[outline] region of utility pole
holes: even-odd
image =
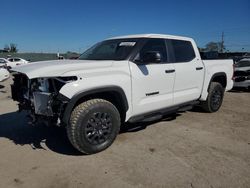
[[[221,41],[221,47],[220,52],[223,53],[224,47],[224,32],[222,32]]]

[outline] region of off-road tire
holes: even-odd
[[[217,82],[211,82],[209,89],[208,94],[207,100],[203,102],[201,102],[201,106],[204,111],[207,112],[212,113],[218,111],[221,106],[223,101],[224,93],[225,90],[221,84]]]
[[[75,107],[71,114],[69,122],[67,126],[67,134],[69,139],[71,143],[76,149],[85,154],[93,154],[104,150],[112,144],[120,130],[120,125],[121,123],[119,111],[117,109],[113,104],[108,101],[101,99],[91,99],[80,104]],[[104,128],[109,127],[109,130]],[[93,139],[93,135],[96,137]],[[104,141],[100,143],[103,139]],[[91,133],[87,132],[90,131]]]

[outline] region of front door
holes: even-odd
[[[168,62],[168,54],[166,48],[166,44],[164,39],[148,39],[148,40],[137,54],[136,59],[140,59],[145,53],[150,52],[159,52],[161,56],[161,62],[154,62],[145,64],[141,63],[129,62],[130,65],[132,85],[132,94],[133,114],[136,115],[157,110],[164,108],[169,107],[173,105],[173,91],[175,75],[174,66],[173,64]]]

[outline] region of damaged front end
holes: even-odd
[[[38,78],[29,79],[25,74],[19,73],[13,73],[13,83],[11,86],[12,96],[13,100],[19,102],[18,107],[19,105],[19,111],[25,110],[28,111],[30,119],[31,119],[30,123],[33,124],[41,122],[48,124],[55,124],[59,126],[62,125],[61,121],[65,107],[69,100],[68,98],[59,93],[60,89],[66,84],[73,81],[77,81],[77,77],[73,76],[68,77]]]
[[[250,87],[250,69],[248,70],[236,70],[234,73],[234,87],[243,87],[247,88]]]

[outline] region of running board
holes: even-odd
[[[174,106],[152,112],[147,113],[140,115],[134,116],[129,119],[128,122],[134,123],[135,122],[146,122],[153,121],[157,120],[162,119],[163,116],[175,113],[179,111],[184,111],[191,110],[193,106],[199,104],[199,101],[193,101],[180,105]]]
[[[183,107],[179,109],[177,110],[181,112],[187,111],[192,109],[194,107],[191,105]]]
[[[201,102],[197,101],[195,101],[185,106],[180,107],[178,110],[178,111],[182,112],[190,110],[194,107],[193,106],[197,105]]]
[[[162,119],[163,115],[161,114],[154,114],[156,115],[151,114],[153,115],[149,117],[145,117],[142,121],[143,122],[149,122],[157,120]]]

